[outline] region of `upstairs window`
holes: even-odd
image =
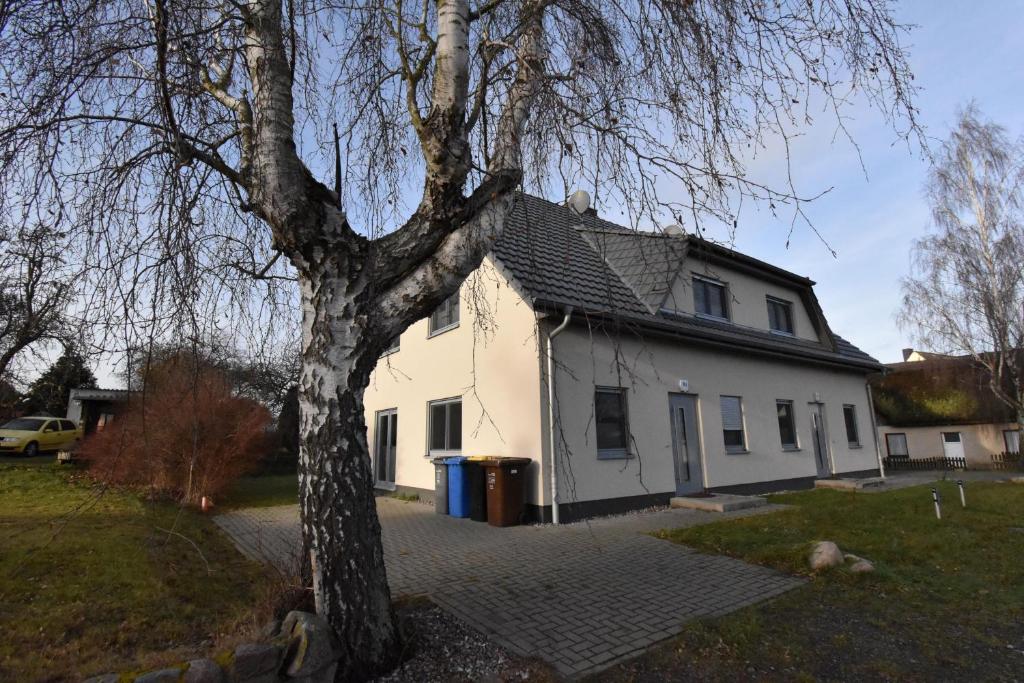
[[[727,289],[724,284],[694,276],[693,281],[695,310],[697,314],[728,320]]]
[[[428,410],[429,414],[429,455],[460,453],[462,448],[462,406],[461,397],[430,402]]]
[[[597,451],[599,459],[612,459],[628,457],[628,448],[629,432],[628,428],[626,390],[618,387],[598,387],[595,391],[595,416]]]
[[[784,450],[796,450],[798,447],[793,408],[793,402],[788,400],[777,400],[777,414],[781,443]]]
[[[439,306],[430,317],[429,322],[429,334],[436,334],[458,326],[459,322],[459,294],[456,292]]]
[[[742,403],[741,397],[735,396],[721,396],[720,400],[723,428],[723,435],[726,453],[741,453],[746,452],[745,436],[743,426]]]
[[[856,413],[856,407],[853,405],[844,405],[843,407],[846,431],[849,446],[856,447],[860,446],[859,434]]]
[[[767,297],[767,304],[770,330],[777,333],[792,335],[794,331],[792,304],[789,302],[771,297]]]

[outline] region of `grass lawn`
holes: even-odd
[[[103,492],[80,476],[75,468],[52,465],[0,465],[0,681],[45,681],[78,680],[96,673],[131,670],[179,661],[198,652],[205,653],[259,619],[257,609],[266,594],[267,577],[261,567],[245,559],[207,517],[166,503],[147,502],[132,493],[110,490]],[[193,544],[201,550],[208,567]]]
[[[968,483],[967,508],[962,510],[954,482],[940,483],[944,519],[935,519],[929,486],[873,494],[821,490],[774,496],[770,501],[795,506],[787,511],[660,533],[664,538],[709,552],[725,554],[808,577],[808,584],[774,601],[721,618],[692,623],[680,636],[634,661],[615,667],[598,677],[609,681],[684,680],[1019,680],[1024,670],[1024,485],[992,483]],[[833,540],[845,551],[874,560],[878,571],[856,576],[841,568],[812,575],[806,563],[810,547],[815,540]]]
[[[298,503],[298,478],[296,473],[288,474],[253,476],[240,478],[227,493],[223,500],[217,501],[217,507],[222,510],[250,507],[269,507],[283,505],[293,505]]]

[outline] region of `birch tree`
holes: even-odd
[[[391,666],[399,651],[383,561],[363,413],[363,396],[371,371],[390,340],[442,303],[479,264],[499,236],[518,192],[583,187],[623,202],[635,220],[664,210],[733,223],[742,202],[801,211],[791,169],[780,169],[778,184],[748,179],[744,167],[765,143],[785,140],[818,115],[842,131],[847,103],[870,104],[900,136],[915,131],[911,76],[901,42],[904,32],[885,0],[713,0],[634,2],[571,0],[378,0],[354,4],[303,0],[19,0],[0,4],[0,202],[57,204],[80,228],[81,253],[104,300],[95,302],[96,323],[130,330],[144,324],[164,329],[205,301],[211,316],[245,298],[250,285],[299,289],[302,313],[300,508],[317,609],[334,626],[345,649],[339,680],[364,678]]]
[[[960,113],[956,127],[936,151],[925,189],[932,215],[933,231],[913,244],[913,272],[902,281],[903,299],[899,319],[913,330],[924,345],[942,352],[970,355],[986,371],[992,393],[1013,411],[1020,428],[1024,429],[1024,211],[1024,142],[1012,140],[1004,128],[983,118],[973,105]]]

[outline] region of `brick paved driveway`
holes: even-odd
[[[560,526],[529,526],[498,529],[485,524],[434,514],[432,506],[378,497],[386,565],[393,596],[423,593],[512,652],[543,658],[567,676],[591,673],[638,654],[652,644],[676,634],[689,619],[723,614],[774,596],[801,584],[798,579],[727,557],[706,555],[643,533],[664,528],[689,526],[773,509],[721,514],[684,510],[663,510]],[[245,553],[287,567],[300,537],[296,506],[240,510],[214,518]]]

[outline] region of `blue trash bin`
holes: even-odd
[[[448,477],[448,511],[450,516],[462,518],[470,517],[471,493],[468,477],[468,469],[464,464],[469,459],[463,456],[453,456],[445,459]]]

